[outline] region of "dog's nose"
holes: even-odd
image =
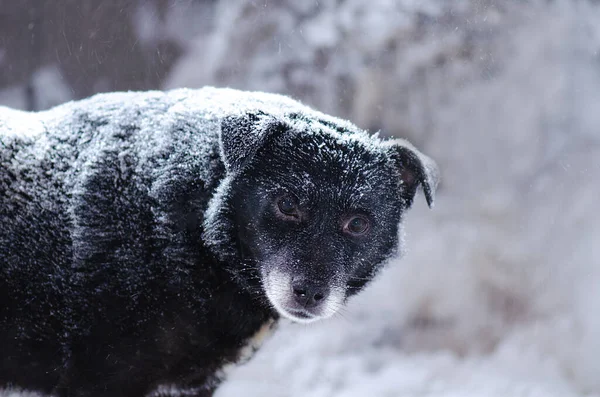
[[[292,285],[292,289],[295,301],[300,305],[305,308],[310,308],[314,307],[318,305],[326,298],[329,293],[329,288],[325,286],[303,282],[294,282]]]

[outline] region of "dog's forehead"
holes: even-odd
[[[334,176],[347,182],[359,179],[359,183],[364,179],[389,170],[388,163],[388,158],[384,153],[381,146],[377,140],[371,139],[368,135],[348,134],[339,133],[328,128],[313,128],[293,133],[290,139],[289,153],[294,165],[318,176],[322,176],[329,180]]]
[[[311,198],[319,201],[332,200],[348,206],[357,206],[362,202],[379,199],[380,194],[389,193],[395,186],[395,178],[388,158],[377,140],[371,138],[367,135],[344,134],[324,128],[316,128],[312,125],[311,128],[293,131],[278,143],[276,150],[272,153],[273,167],[282,176],[280,180],[287,190],[297,191],[299,196]]]

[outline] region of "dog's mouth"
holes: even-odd
[[[263,288],[273,308],[283,317],[298,323],[309,323],[330,317],[337,312],[344,299],[344,291],[338,288],[333,288],[315,287],[309,283],[306,284],[294,282],[289,274],[277,270],[273,270],[265,274],[263,272],[262,279]]]

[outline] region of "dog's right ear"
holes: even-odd
[[[259,111],[249,112],[244,114],[225,117],[221,122],[220,145],[221,156],[226,168],[227,173],[237,173],[244,168],[260,148],[265,145],[267,141],[286,130],[288,127],[284,122],[264,113]]]
[[[437,164],[430,158],[422,153],[406,140],[402,139],[392,139],[383,143],[387,148],[390,157],[398,170],[403,187],[403,195],[409,208],[411,206],[417,187],[422,186],[428,206],[432,209],[434,202],[434,198],[436,189],[439,182],[439,170]]]

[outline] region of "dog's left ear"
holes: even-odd
[[[430,158],[423,154],[407,141],[403,139],[395,139],[384,142],[388,149],[388,154],[390,158],[399,172],[402,184],[402,196],[406,200],[408,208],[412,203],[417,187],[421,185],[428,205],[431,209],[434,204],[435,193],[439,180],[439,172],[437,164]]]
[[[228,173],[237,173],[244,168],[260,148],[264,146],[268,141],[287,129],[287,125],[282,121],[278,120],[274,117],[260,111],[251,111],[243,114],[228,116],[223,119],[221,123],[220,143],[221,157]]]

